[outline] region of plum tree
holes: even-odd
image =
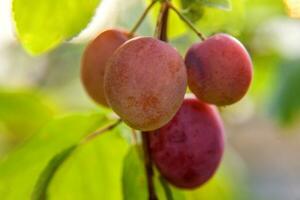
[[[193,97],[188,99],[185,99],[181,107],[173,119],[168,124],[157,130],[149,132],[150,155],[158,169],[164,178],[177,187],[190,189],[200,186],[212,177],[220,162],[223,154],[224,144],[224,131],[222,122],[216,109],[214,106],[203,103]]]
[[[128,41],[118,48],[111,58],[108,64],[104,79],[105,94],[109,104],[114,111],[130,126],[136,129],[145,131],[157,129],[169,122],[179,108],[183,100],[187,85],[186,67],[182,58],[176,50],[170,45],[160,40],[149,37],[137,37]]]
[[[81,79],[84,87],[87,92],[92,99],[96,102],[107,107],[108,105],[105,98],[104,89],[104,73],[106,68],[106,64],[108,60],[116,49],[122,44],[130,38],[129,34],[124,31],[114,29],[110,29],[101,33],[87,46],[85,50],[82,58],[81,73]]]
[[[218,105],[220,106],[233,104],[241,99],[246,93],[252,80],[252,64],[251,59],[247,51],[241,43],[236,39],[226,34],[221,33],[210,37],[202,42],[194,44],[188,51],[185,58],[185,63],[187,67],[188,79],[188,84],[192,92],[200,99],[205,102]]]

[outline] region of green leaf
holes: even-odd
[[[4,159],[0,161],[0,195],[2,199],[14,200],[17,199],[30,199],[34,186],[40,174],[47,165],[53,156],[70,146],[76,144],[83,136],[92,132],[108,121],[104,115],[105,113],[101,113],[99,114],[75,114],[57,118],[49,123],[37,134],[26,143],[11,153]]]
[[[34,189],[32,196],[32,200],[42,200],[47,199],[47,190],[50,183],[53,177],[58,169],[71,154],[75,149],[76,149],[77,145],[72,145],[74,146],[69,147],[53,157],[49,162],[46,168],[44,169],[39,177]]]
[[[231,6],[232,8],[230,12],[218,9],[215,9],[211,7],[205,7],[203,16],[201,18],[195,25],[200,28],[198,29],[203,32],[207,35],[208,35],[219,32],[224,32],[229,33],[234,35],[238,35],[242,29],[244,25],[245,19],[245,0],[231,0]]]
[[[79,146],[69,159],[62,165],[53,179],[48,190],[50,200],[76,200],[95,199],[122,200],[122,193],[121,176],[123,159],[128,149],[128,143],[120,135],[120,130],[124,130],[118,127],[111,132],[106,132],[105,134],[101,135],[87,143]]]
[[[182,12],[191,22],[195,22],[197,21],[203,16],[204,12],[204,6],[200,1],[200,3],[196,1],[192,3],[188,1],[184,0],[181,0],[182,4],[183,11]]]
[[[231,9],[231,1],[229,0],[181,0],[182,10],[183,8],[183,13],[187,18],[193,22],[195,22],[199,20],[203,16],[205,7],[210,7],[219,9],[227,11],[230,11]]]
[[[123,196],[124,200],[129,200],[133,199],[146,200],[148,196],[147,191],[147,183],[143,162],[141,156],[142,158],[142,153],[139,155],[138,146],[137,146],[130,148],[124,160],[123,166],[122,179],[122,186]]]
[[[17,35],[23,46],[30,54],[38,54],[43,53],[58,46],[62,42],[76,35],[87,25],[94,13],[96,8],[100,1],[101,0],[87,0],[83,1],[77,0],[41,0],[37,1],[33,0],[13,0],[12,5],[12,13],[15,23],[16,31]]]

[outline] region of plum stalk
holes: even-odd
[[[196,29],[191,22],[182,15],[172,4],[170,0],[166,0],[164,1],[160,1],[161,5],[160,11],[158,16],[154,36],[163,42],[168,42],[168,37],[167,33],[168,25],[169,9],[172,9],[180,18],[183,21],[199,36],[201,40],[205,40],[205,36]],[[144,161],[146,177],[147,178],[148,198],[150,200],[158,200],[154,185],[153,176],[154,178],[153,162],[151,158],[150,152],[149,133],[142,132],[142,140],[144,155]],[[142,15],[129,33],[133,35],[138,28],[139,27],[149,11],[155,4],[159,0],[153,0],[145,10]],[[167,184],[161,179],[164,187],[163,187],[167,195],[167,199],[173,199],[169,188]]]
[[[149,200],[158,200],[158,198],[156,194],[153,180],[154,172],[152,165],[153,165],[150,153],[150,146],[149,136],[147,132],[142,132],[142,139],[144,155],[144,162],[146,174],[147,179],[148,197]]]
[[[158,17],[156,27],[154,36],[163,41],[168,42],[167,32],[168,22],[169,6],[167,2],[163,2],[161,6],[160,12]]]
[[[147,132],[143,132],[142,135],[142,139],[144,155],[145,169],[147,178],[148,198],[150,200],[158,200],[158,198],[155,189],[153,179],[154,174],[153,165],[150,153],[149,138],[149,136]],[[168,17],[169,11],[169,7],[167,2],[162,2],[160,12],[157,21],[157,23],[155,31],[155,36],[159,39],[166,42],[168,41],[167,33]]]
[[[167,26],[168,25],[163,23],[167,23],[168,19],[169,9],[170,9],[175,12],[182,21],[202,40],[206,39],[205,35],[199,31],[197,29],[193,24],[193,23],[188,20],[171,2],[171,0],[163,0],[165,1],[157,0],[152,0],[151,2],[146,8],[142,14],[129,33],[130,36],[133,36],[136,31],[142,23],[151,9],[152,9],[155,4],[160,1],[162,6],[161,7],[160,13],[157,22],[156,30],[155,31],[155,35],[157,38],[161,38],[162,41],[166,41],[166,43],[168,39],[167,36],[167,29],[166,31]]]

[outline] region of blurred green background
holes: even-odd
[[[86,18],[73,19],[80,11],[67,12],[55,1],[51,2],[59,9],[54,13],[50,4],[48,8],[44,0],[42,15],[46,13],[49,20],[31,18],[27,11],[22,16],[21,9],[39,9],[33,1],[27,1],[27,7],[17,0],[14,5],[16,22],[11,19],[11,0],[0,0],[0,200],[18,200],[29,199],[39,175],[52,157],[66,148],[78,142],[85,135],[104,125],[114,121],[117,117],[109,110],[95,105],[84,92],[79,79],[80,57],[87,42],[104,29],[114,27],[131,28],[146,7],[148,1],[136,0],[103,0],[98,7],[98,1],[82,1],[80,5]],[[172,188],[175,199],[210,200],[300,200],[300,22],[300,0],[231,0],[231,10],[221,5],[221,9],[210,5],[188,8],[188,1],[175,1],[203,34],[210,35],[217,32],[225,32],[233,35],[242,41],[250,53],[254,64],[254,78],[249,94],[235,105],[221,108],[221,113],[225,123],[227,144],[224,161],[214,178],[202,187],[193,191],[184,191]],[[130,143],[130,129],[124,124],[117,128],[76,149],[72,155],[58,170],[50,184],[48,190],[50,199],[66,200],[83,199],[97,199],[116,200],[123,199],[147,199],[146,182],[140,157]],[[170,42],[183,54],[192,43],[199,41],[195,34],[178,19],[175,14],[171,13],[169,24]],[[58,13],[64,16],[66,21],[71,25],[70,30],[57,40],[51,40],[51,33],[47,31],[47,25],[51,26],[51,17]],[[138,30],[139,35],[153,35],[158,5]],[[46,27],[38,38],[30,37],[22,32],[34,23],[38,23]],[[66,30],[65,25],[54,16],[56,25],[51,27],[59,31]],[[96,7],[96,12],[86,29],[80,32],[90,20],[88,9]],[[161,186],[156,183],[160,199],[165,199]],[[33,54],[40,54],[33,56],[26,52],[23,47]],[[66,5],[76,1],[64,1]]]

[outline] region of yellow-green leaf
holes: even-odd
[[[43,0],[12,0],[12,14],[15,22],[16,34],[24,48],[31,54],[38,54],[43,53],[57,46],[62,42],[76,35],[87,25],[94,13],[96,8],[100,1],[100,0]]]

